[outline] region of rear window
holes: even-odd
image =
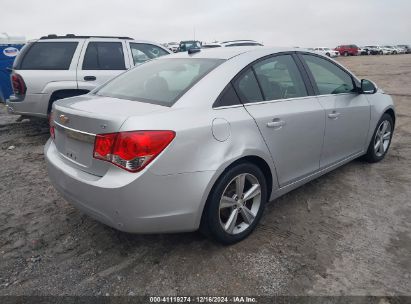
[[[225,60],[217,59],[204,59],[190,58],[186,59],[175,58],[171,59],[164,59],[148,61],[122,74],[111,81],[94,92],[97,95],[144,102],[171,107],[178,99],[203,77]]]
[[[16,69],[27,70],[68,70],[70,66],[73,56],[79,42],[38,42],[32,44],[25,49],[21,59],[19,59],[15,66]]]

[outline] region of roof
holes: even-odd
[[[40,40],[49,39],[64,39],[77,38],[81,38],[85,39],[90,38],[112,38],[123,39],[132,40],[134,39],[129,37],[113,36],[91,36],[93,35],[87,36],[89,35],[83,36],[79,36],[72,34],[67,34],[63,36],[59,36],[54,34],[49,34],[49,35],[41,37]]]
[[[237,47],[221,48],[216,48],[202,49],[198,52],[192,54],[188,54],[188,52],[182,52],[174,54],[164,57],[159,58],[170,58],[170,56],[174,58],[199,58],[222,59],[227,60],[231,58],[239,55],[245,53],[259,53],[263,54],[268,53],[272,53],[290,51],[304,51],[304,49],[290,48],[272,47],[250,46],[241,46]]]

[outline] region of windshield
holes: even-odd
[[[176,58],[156,60],[149,61],[134,68],[122,74],[98,89],[93,93],[99,96],[104,96],[137,101],[161,105],[170,107],[197,82],[212,70],[224,61],[220,59],[204,59],[190,58],[184,59]]]

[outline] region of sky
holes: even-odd
[[[105,35],[128,36],[138,39],[150,40],[161,43],[195,38],[205,42],[241,39],[252,39],[271,46],[293,46],[308,47],[323,46],[334,47],[340,44],[376,45],[395,44],[411,44],[411,0],[242,0],[155,0],[151,1],[129,0],[73,0],[67,1],[45,0],[26,0],[8,1],[0,2],[0,33],[6,32],[10,35],[24,36],[28,39],[34,39],[49,34]]]

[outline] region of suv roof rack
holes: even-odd
[[[123,39],[132,40],[134,39],[129,37],[123,36],[94,36],[92,35],[89,36],[85,35],[87,36],[80,35],[82,36],[78,36],[74,34],[67,34],[64,36],[59,36],[55,34],[50,34],[46,36],[43,36],[39,39],[58,39],[77,38],[112,38]]]

